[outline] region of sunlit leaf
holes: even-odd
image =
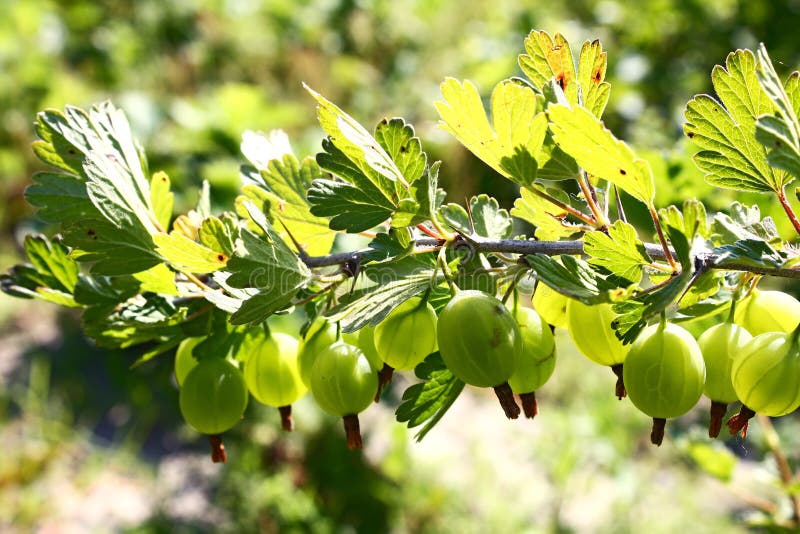
[[[608,234],[601,231],[586,232],[585,237],[584,250],[589,256],[589,264],[602,267],[619,277],[632,283],[640,283],[643,272],[643,266],[649,264],[651,260],[645,250],[644,244],[639,240],[634,227],[624,221],[617,221],[608,228]]]

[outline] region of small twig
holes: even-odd
[[[665,258],[675,273],[679,271],[678,267],[673,258],[663,232],[658,215],[652,203],[649,207],[649,212],[656,228],[659,240],[662,246]]]
[[[577,181],[589,208],[598,224],[600,228],[604,228],[609,225],[602,212],[599,208],[596,193],[594,189],[589,182],[588,177],[586,172],[582,170],[579,174]]]
[[[615,195],[618,218],[624,222],[628,222],[627,221],[626,215],[622,204],[621,197],[619,193],[619,189],[615,185],[613,186]]]
[[[779,200],[783,208],[789,219],[794,227],[795,231],[800,235],[800,221],[797,217],[788,201],[783,188],[776,192]]]

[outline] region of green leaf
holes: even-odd
[[[81,262],[94,262],[91,268],[92,273],[100,275],[116,275],[131,274],[146,270],[164,261],[156,252],[151,236],[125,228],[120,228],[105,219],[89,219],[76,222],[64,230],[64,243],[75,248],[70,255]]]
[[[601,118],[610,96],[610,84],[604,80],[607,66],[607,53],[602,50],[602,46],[598,39],[591,42],[585,41],[581,49],[577,76],[582,95],[582,104],[596,116]]]
[[[157,247],[156,251],[172,266],[181,271],[203,274],[210,273],[225,267],[228,259],[227,255],[219,251],[213,250],[179,233],[166,234],[160,233],[154,235],[153,239]]]
[[[617,221],[608,228],[608,234],[600,231],[587,232],[585,235],[584,252],[590,256],[589,264],[605,268],[615,275],[631,283],[640,283],[643,272],[643,266],[652,263],[641,240],[637,237],[635,229],[628,223],[621,221]]]
[[[369,132],[354,119],[314,90],[303,83],[304,87],[318,103],[318,118],[321,126],[330,137],[333,144],[343,153],[370,179],[374,186],[386,196],[391,197],[395,192],[394,182],[407,187],[408,183],[395,162],[386,151]]]
[[[456,204],[447,204],[440,209],[440,216],[446,223],[459,232],[468,236],[478,236],[490,239],[502,239],[511,237],[513,229],[512,220],[506,209],[501,209],[496,199],[485,194],[472,197],[469,202],[471,218],[465,209]]]
[[[252,200],[266,213],[269,220],[289,245],[295,247],[293,243],[286,233],[287,229],[302,246],[308,255],[324,255],[330,252],[336,233],[329,228],[327,219],[313,215],[310,204],[306,197],[313,180],[323,177],[322,171],[313,159],[307,157],[300,163],[293,154],[284,154],[280,159],[272,159],[268,161],[250,161],[259,169],[258,182],[254,185],[246,185],[243,189],[244,196],[237,199],[237,211],[242,218],[248,215],[242,204],[245,200]],[[252,190],[259,187],[258,191]]]
[[[7,274],[0,275],[0,289],[7,294],[21,298],[35,298],[56,304],[71,307],[79,307],[73,296],[78,277],[78,268],[74,261],[68,255],[68,249],[57,241],[50,241],[42,235],[28,235],[25,240],[24,246],[31,264],[22,264],[12,267]]]
[[[367,178],[361,169],[355,164],[328,139],[323,142],[323,152],[317,155],[317,162],[320,167],[341,178],[341,180],[318,179],[313,182],[307,194],[313,215],[330,218],[329,227],[334,230],[345,230],[349,232],[358,232],[367,230],[387,220],[396,208],[396,204],[391,200]]]
[[[407,423],[408,428],[413,428],[425,423],[424,427],[415,436],[417,441],[421,441],[424,437],[441,419],[462,391],[465,384],[451,373],[446,367],[438,352],[429,356],[415,368],[415,375],[424,381],[411,386],[403,392],[402,402],[396,410],[396,418],[398,422]]]
[[[157,293],[165,295],[177,296],[179,293],[175,283],[175,274],[164,262],[159,264],[147,270],[133,274],[133,277],[141,283],[139,291]]]
[[[415,134],[413,126],[401,118],[394,118],[381,120],[375,128],[375,138],[395,164],[407,183],[411,184],[421,177],[427,165],[427,156],[422,150],[419,138]]]
[[[444,102],[435,102],[442,121],[442,128],[449,132],[470,151],[500,174],[515,182],[525,185],[530,184],[536,176],[537,162],[536,154],[541,153],[547,129],[546,117],[542,114],[543,99],[528,87],[511,80],[505,80],[494,88],[491,99],[492,124],[490,124],[477,89],[470,81],[461,82],[449,77],[440,85]]]
[[[712,80],[719,102],[708,95],[698,95],[688,103],[685,113],[687,122],[684,126],[684,133],[703,150],[694,156],[694,161],[706,175],[706,180],[715,186],[743,191],[778,191],[792,179],[786,172],[770,166],[767,160],[767,151],[756,138],[756,121],[760,116],[772,114],[775,110],[774,105],[757,80],[755,56],[748,50],[739,50],[728,55],[725,68],[717,64],[712,71]]]
[[[151,200],[156,221],[159,223],[162,229],[168,229],[171,220],[174,201],[174,195],[170,189],[170,181],[168,175],[163,172],[157,172],[153,174],[150,184],[150,188]]]
[[[770,165],[787,171],[794,177],[800,176],[800,125],[797,114],[797,104],[800,99],[800,74],[796,71],[790,76],[784,87],[779,78],[768,55],[763,42],[757,52],[758,67],[757,76],[762,88],[772,101],[775,108],[775,114],[762,116],[758,118],[756,125],[756,139],[768,149],[767,159]]]
[[[760,239],[744,239],[715,248],[713,252],[717,255],[718,261],[714,264],[723,267],[730,264],[746,265],[771,269],[783,267],[786,262],[786,257],[783,256],[766,242]]]
[[[229,214],[224,214],[222,219],[212,216],[205,219],[202,224],[198,233],[198,237],[201,244],[212,250],[222,252],[225,256],[230,257],[234,253],[237,223],[235,219]]]
[[[37,215],[46,222],[53,223],[61,223],[67,225],[83,219],[100,217],[99,213],[89,198],[84,181],[77,176],[63,173],[39,172],[33,176],[33,184],[26,188],[25,197],[28,202],[39,209]]]
[[[567,211],[536,194],[534,191],[541,191],[569,205],[569,196],[563,190],[554,188],[546,188],[539,184],[534,184],[528,188],[520,188],[521,197],[516,200],[510,214],[528,222],[536,227],[535,234],[536,239],[553,241],[570,236],[582,230],[581,225],[576,225],[567,221]]]
[[[526,255],[526,260],[533,270],[539,280],[558,292],[591,305],[609,300],[608,291],[615,288],[614,284],[609,283],[586,262],[572,256],[561,256],[561,263],[549,256],[542,254]]]
[[[779,247],[782,241],[772,218],[768,216],[762,219],[759,207],[755,205],[749,207],[735,201],[730,207],[730,215],[723,213],[716,213],[712,225],[712,231],[711,240],[717,245],[722,245],[741,240],[762,240]]]
[[[652,171],[647,161],[636,157],[632,150],[623,142],[619,140],[604,126],[602,122],[583,106],[575,105],[571,107],[559,104],[551,104],[546,111],[555,142],[562,150],[576,160],[579,166],[595,177],[605,179],[621,188],[634,197],[648,205],[652,205],[655,193],[654,181]]]
[[[371,280],[371,285],[343,296],[338,304],[327,315],[330,321],[339,321],[343,332],[353,332],[368,324],[375,326],[381,321],[396,307],[410,298],[436,285],[443,280],[440,275],[434,278],[435,270],[432,266],[414,257],[410,257],[400,261],[374,265],[369,265],[364,268],[364,277]]]
[[[277,311],[286,308],[297,293],[311,278],[310,271],[294,252],[286,245],[260,210],[251,203],[245,203],[252,220],[259,226],[264,234],[258,235],[248,230],[242,230],[242,240],[246,255],[237,255],[228,260],[227,267],[231,274],[226,281],[232,288],[259,290],[243,303],[230,319],[233,324],[259,323]]]

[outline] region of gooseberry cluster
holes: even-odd
[[[180,388],[180,407],[185,420],[198,431],[210,435],[213,461],[226,460],[220,434],[234,426],[242,417],[251,394],[258,402],[280,409],[283,430],[293,430],[291,406],[309,390],[322,410],[343,420],[349,449],[362,448],[358,414],[379,398],[394,371],[411,371],[437,349],[448,370],[464,383],[481,388],[493,388],[507,418],[534,417],[538,412],[535,392],[546,383],[554,371],[556,360],[555,328],[566,327],[577,349],[591,361],[611,368],[617,376],[616,396],[629,398],[634,406],[653,419],[652,444],[662,444],[666,419],[679,417],[694,407],[704,392],[712,401],[709,437],[718,437],[729,403],[742,402],[741,410],[727,421],[731,433],[746,433],[748,419],[758,412],[770,416],[786,415],[800,406],[800,302],[785,293],[754,289],[737,304],[734,299],[727,320],[708,329],[696,340],[688,330],[664,318],[644,329],[631,345],[622,344],[611,327],[616,317],[612,304],[585,305],[540,283],[532,299],[538,310],[521,305],[516,295],[510,308],[486,291],[453,289],[453,294],[438,314],[426,296],[408,298],[375,327],[368,325],[353,333],[342,333],[337,325],[320,316],[311,321],[300,339],[261,328],[251,329],[232,355],[195,358],[192,351],[203,338],[188,338],[179,346],[175,360],[175,375]],[[521,411],[513,395],[520,397]]]

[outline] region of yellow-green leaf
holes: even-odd
[[[156,219],[164,230],[168,228],[171,220],[174,201],[174,195],[170,189],[170,180],[166,173],[160,171],[153,174],[151,181],[150,188],[151,201]]]
[[[154,235],[153,239],[157,247],[156,251],[169,263],[178,270],[194,273],[210,273],[225,267],[228,258],[223,252],[215,251],[196,242],[181,234],[176,233],[170,234],[159,233]]]
[[[618,220],[608,228],[608,234],[601,231],[592,231],[585,234],[584,252],[590,256],[589,264],[605,268],[614,274],[633,283],[641,282],[643,265],[650,263],[651,261],[645,250],[644,244],[638,239],[635,229],[628,223]]]
[[[572,104],[578,102],[578,88],[574,63],[569,44],[562,34],[556,33],[555,37],[551,37],[547,32],[534,30],[526,38],[524,44],[526,53],[519,56],[518,61],[520,68],[536,87],[541,91],[544,84],[554,78]]]
[[[567,212],[558,206],[536,194],[533,190],[545,191],[544,187],[538,184],[534,184],[528,188],[521,188],[520,193],[522,197],[516,200],[510,214],[528,222],[536,227],[534,236],[540,240],[556,240],[570,236],[581,230],[581,226],[566,222]],[[548,189],[547,193],[567,203],[569,199],[566,193],[559,189]]]
[[[444,101],[435,103],[443,122],[442,128],[449,132],[470,151],[500,174],[518,183],[527,185],[532,182],[536,174],[537,155],[541,153],[547,129],[547,120],[542,112],[543,98],[527,87],[508,79],[498,84],[493,91],[491,99],[492,124],[486,114],[477,88],[469,81],[460,82],[449,77],[440,85]]]
[[[151,292],[166,295],[178,295],[179,293],[174,281],[175,273],[166,266],[163,262],[149,269],[135,274],[132,276],[140,282],[139,288],[140,292]]]
[[[583,44],[580,54],[578,70],[578,80],[581,88],[582,98],[582,104],[596,116],[601,117],[610,96],[610,84],[604,81],[607,65],[607,54],[602,50],[602,46],[598,39],[591,42],[587,41]]]
[[[652,171],[647,161],[637,157],[627,144],[619,140],[604,126],[602,121],[584,107],[578,105],[568,106],[557,104],[547,107],[547,115],[550,121],[550,127],[557,145],[565,152],[577,161],[578,165],[590,174],[613,183],[631,195],[648,205],[652,205],[655,192],[654,181]]]

